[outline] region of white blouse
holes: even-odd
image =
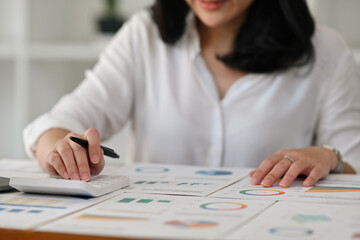
[[[132,157],[134,161],[161,163],[221,166],[256,167],[268,156],[281,149],[303,148],[313,145],[328,144],[340,150],[346,160],[360,173],[360,78],[359,69],[342,38],[332,31],[323,27],[317,27],[313,41],[316,52],[315,63],[299,68],[293,68],[285,72],[270,74],[249,74],[239,79],[233,84],[224,97],[220,100],[214,79],[201,54],[200,41],[194,23],[194,18],[189,17],[187,29],[182,38],[172,47],[161,41],[157,27],[151,18],[151,13],[145,10],[133,16],[120,30],[103,53],[95,67],[87,72],[85,79],[74,92],[62,98],[52,110],[32,122],[24,131],[24,140],[27,152],[32,158],[35,144],[39,136],[45,131],[52,128],[62,128],[82,134],[88,128],[94,127],[99,130],[103,139],[107,139],[122,129],[128,120],[132,122]]]

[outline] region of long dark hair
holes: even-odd
[[[305,0],[254,0],[248,11],[247,17],[241,28],[238,32],[235,39],[232,52],[224,56],[217,56],[218,59],[231,68],[252,73],[269,73],[277,71],[285,70],[291,67],[304,65],[310,62],[314,56],[314,50],[311,40],[315,27],[314,21]],[[184,0],[156,0],[155,4],[152,6],[153,18],[158,27],[162,39],[165,43],[173,45],[181,38],[185,31],[186,27],[186,17],[191,10]]]

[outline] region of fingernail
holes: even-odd
[[[89,180],[90,178],[90,174],[87,172],[85,172],[81,174],[82,181],[83,180]]]
[[[69,179],[70,178],[67,172],[63,172],[65,173],[63,175],[65,179]]]
[[[288,181],[284,179],[280,182],[279,186],[280,185],[282,187],[288,187],[289,185]]]
[[[80,177],[78,173],[72,173],[71,176],[72,179],[75,180],[80,180]]]
[[[261,186],[262,185],[265,187],[269,187],[271,185],[269,180],[265,180],[261,182]]]
[[[93,154],[91,157],[91,161],[94,163],[98,163],[100,159],[99,155],[97,154]]]
[[[306,181],[302,184],[306,187],[309,187],[313,185],[308,181]]]

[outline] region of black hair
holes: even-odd
[[[314,56],[314,50],[311,40],[315,28],[315,24],[305,0],[254,0],[248,10],[247,16],[242,26],[239,30],[235,38],[233,45],[233,51],[225,56],[217,56],[217,58],[230,68],[252,73],[269,73],[284,70],[296,66],[302,66],[310,62]],[[152,7],[153,18],[158,27],[162,40],[166,43],[172,45],[176,43],[183,35],[186,29],[186,18],[190,10],[190,8],[184,0],[157,0]]]

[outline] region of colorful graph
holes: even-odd
[[[207,210],[220,211],[229,211],[240,210],[248,207],[247,206],[247,205],[241,203],[233,202],[210,202],[212,203],[207,203],[200,205],[200,207]]]
[[[141,199],[136,202],[138,203],[149,203],[153,201],[152,199]]]
[[[334,193],[351,192],[360,192],[360,188],[356,188],[342,187],[319,187],[315,186],[304,192],[311,193]]]
[[[171,220],[173,221],[168,221],[164,223],[166,225],[175,227],[179,228],[188,229],[204,229],[213,228],[218,226],[218,223],[211,221],[205,220],[195,221],[187,220],[189,221]]]
[[[124,198],[120,200],[117,202],[124,203],[129,203],[135,201],[133,200],[137,200],[134,198]]]
[[[285,192],[284,191],[269,189],[251,189],[247,190],[243,190],[239,192],[242,194],[256,196],[273,196],[285,194]]]
[[[61,209],[65,209],[68,208],[63,205],[66,204],[62,201],[45,199],[25,198],[12,198],[7,200],[0,202],[0,206],[25,207],[42,208]]]
[[[16,213],[26,211],[23,209],[11,209],[7,212]]]
[[[150,186],[157,185],[169,185],[169,184],[173,186],[175,185],[180,186],[185,186],[183,185],[190,186],[199,186],[203,185],[204,186],[211,185],[214,183],[200,182],[181,182],[175,183],[177,182],[161,181],[150,181],[140,180],[135,182],[132,184],[141,185],[145,185],[143,186],[152,185]]]
[[[301,214],[294,216],[292,219],[299,223],[315,222],[319,222],[330,221],[332,220],[328,217],[324,215],[302,215]]]
[[[145,218],[137,217],[133,217],[125,216],[127,217],[119,216],[114,216],[102,215],[84,214],[85,215],[81,215],[74,218],[76,220],[95,221],[146,221],[149,219]]]
[[[41,213],[44,211],[42,210],[37,210],[39,209],[34,210],[34,209],[29,210],[22,208],[0,208],[0,212],[14,213],[18,213],[20,212],[24,213],[35,214]]]
[[[169,169],[165,167],[151,166],[145,166],[147,167],[142,167],[136,168],[135,172],[148,173],[164,173],[169,171]]]
[[[140,214],[144,215],[144,214],[148,215],[149,214],[154,215],[158,215],[162,214],[162,211],[143,210],[125,209],[121,209],[103,208],[99,208],[96,210],[102,211],[114,213],[127,213],[136,214]]]
[[[312,229],[303,227],[297,227],[286,226],[282,227],[276,227],[269,229],[269,233],[280,237],[289,238],[297,238],[311,236],[314,232]]]
[[[200,185],[205,186],[214,184],[212,183],[208,183],[204,182],[206,183],[192,182],[181,182],[176,185],[181,186],[185,185],[190,186],[202,186]]]
[[[169,184],[169,181],[146,181],[140,180],[142,181],[137,181],[133,183],[136,184],[148,184],[152,185],[157,184]]]
[[[29,210],[28,213],[36,214],[44,212],[41,210]]]
[[[207,175],[211,176],[226,175],[231,175],[232,173],[231,171],[219,170],[204,170],[200,171],[197,171],[196,174]]]
[[[120,200],[117,202],[122,203],[132,203],[130,202],[139,203],[148,203],[152,202],[165,203],[169,203],[172,201],[168,200],[163,200],[145,199],[129,198],[124,198]]]

